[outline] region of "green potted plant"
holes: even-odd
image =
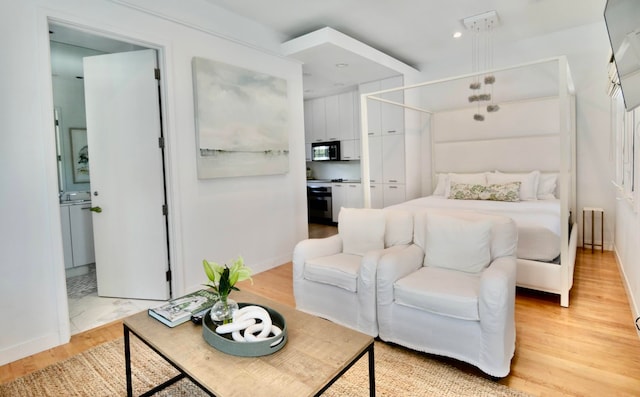
[[[222,324],[228,323],[232,321],[233,314],[238,308],[238,303],[228,297],[232,290],[240,291],[235,285],[237,282],[249,279],[253,282],[251,278],[251,269],[244,264],[244,259],[240,256],[235,260],[231,261],[231,267],[225,264],[221,265],[214,262],[210,262],[205,259],[203,261],[203,266],[209,281],[206,285],[212,289],[219,296],[219,300],[212,307],[210,313],[211,318],[215,323]]]

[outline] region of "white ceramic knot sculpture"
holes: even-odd
[[[283,331],[273,323],[269,314],[263,307],[253,305],[251,306],[246,306],[234,312],[233,319],[231,323],[221,325],[216,328],[217,334],[224,334],[231,333],[234,341],[241,342],[256,342],[272,336],[279,336]],[[281,338],[271,344],[271,346],[275,346],[283,339]]]

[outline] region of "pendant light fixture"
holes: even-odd
[[[499,24],[499,19],[496,11],[490,11],[485,13],[465,18],[463,22],[465,26],[472,34],[472,71],[475,74],[469,86],[471,93],[468,98],[469,102],[477,104],[477,110],[473,117],[477,121],[484,121],[485,117],[483,113],[483,109],[490,113],[500,110],[499,105],[493,103],[493,86],[496,80],[495,76],[491,74],[486,74],[482,76],[478,73],[482,70],[491,70],[493,67],[493,29]]]

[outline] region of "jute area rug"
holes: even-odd
[[[423,354],[381,342],[375,342],[375,362],[376,392],[378,396],[413,396],[417,397],[432,396],[444,397],[451,396],[510,396],[523,397],[529,395],[514,390],[485,378],[466,373]],[[106,343],[63,361],[10,382],[0,385],[0,396],[7,397],[26,396],[51,397],[70,396],[126,396],[123,338]],[[134,394],[141,394],[177,374],[176,370],[136,338],[132,337],[132,361]],[[325,392],[324,396],[368,396],[368,363],[365,356]],[[170,387],[156,394],[156,396],[205,396],[205,393],[187,379],[183,379]]]

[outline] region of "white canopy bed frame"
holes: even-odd
[[[500,171],[506,173],[522,173],[537,170],[544,174],[557,174],[556,195],[559,207],[559,261],[546,261],[518,258],[517,286],[560,295],[560,306],[568,307],[570,290],[572,286],[577,243],[576,180],[576,160],[575,155],[576,137],[574,88],[566,57],[556,57],[518,65],[395,88],[361,95],[361,172],[363,181],[369,180],[369,166],[367,112],[367,100],[379,101],[385,106],[400,106],[404,108],[406,119],[413,123],[419,113],[423,153],[431,153],[430,159],[422,159],[421,164],[414,164],[422,171],[422,196],[429,196],[436,185],[438,173],[471,173]],[[468,97],[471,93],[469,83],[475,78],[491,74],[497,79],[491,88],[492,102],[501,106],[497,113],[482,111],[486,121],[475,121],[472,116],[480,110],[475,104],[469,104]],[[393,91],[404,91],[404,104],[385,99],[380,96]],[[370,207],[371,195],[369,184],[363,183],[364,207]]]

